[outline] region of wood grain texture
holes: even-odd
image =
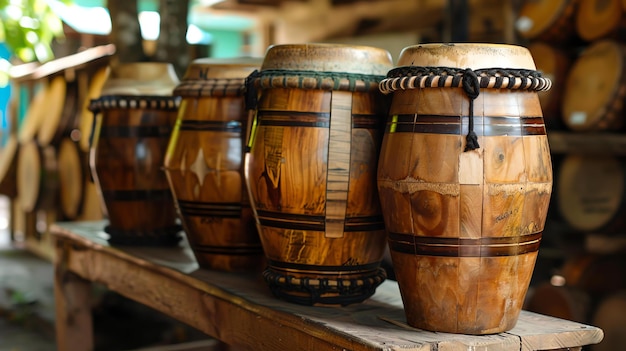
[[[264,267],[264,259],[243,175],[243,159],[248,115],[245,110],[243,93],[244,79],[257,67],[253,63],[219,62],[203,59],[191,64],[185,77],[175,91],[182,99],[176,124],[171,135],[164,163],[165,170],[188,240],[201,267],[227,271],[258,271]]]
[[[340,308],[303,306],[285,302],[273,297],[258,275],[238,274],[199,269],[189,246],[184,242],[179,247],[167,248],[112,248],[102,236],[103,221],[60,223],[52,226],[51,233],[59,243],[56,265],[87,280],[100,283],[117,292],[184,322],[231,345],[246,350],[381,350],[483,350],[487,351],[546,350],[577,347],[602,341],[602,330],[592,326],[522,311],[515,327],[508,332],[492,335],[477,336],[458,334],[436,333],[407,326],[397,283],[390,281],[384,282],[370,299],[362,303]],[[69,327],[81,328],[84,324]]]
[[[392,65],[387,52],[381,49],[325,44],[305,44],[301,45],[279,45],[269,49],[263,63],[258,84],[260,97],[256,112],[256,128],[251,138],[246,173],[246,179],[259,228],[263,249],[270,265],[264,276],[276,295],[296,303],[311,304],[347,304],[361,301],[371,295],[384,276],[379,267],[385,247],[385,235],[376,188],[376,165],[382,134],[379,127],[387,105],[382,93],[369,87],[373,77],[383,76]]]
[[[378,187],[389,240],[394,268],[402,293],[407,319],[410,325],[434,331],[476,334],[498,333],[513,328],[519,315],[534,266],[552,189],[552,173],[549,149],[538,98],[535,92],[500,89],[482,89],[474,104],[474,128],[480,148],[464,153],[465,137],[468,131],[469,102],[461,88],[427,88],[394,91],[382,146],[378,170]],[[532,58],[526,49],[499,45],[444,45],[433,44],[405,48],[398,65],[470,67],[474,68],[515,67],[534,69]]]

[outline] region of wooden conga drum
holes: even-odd
[[[244,83],[247,76],[260,67],[261,59],[200,59],[192,62],[179,86],[174,91],[174,95],[181,97],[178,120],[172,134],[164,164],[167,177],[191,247],[201,268],[228,271],[253,271],[265,268],[263,254],[244,180],[243,165],[248,117],[244,102]]]
[[[412,326],[433,331],[473,334],[497,333],[514,328],[532,275],[544,226],[552,188],[551,161],[542,113],[536,90],[549,88],[550,82],[539,76],[528,50],[519,46],[479,44],[427,44],[404,48],[397,65],[381,83],[381,90],[393,95],[379,160],[378,187],[394,268],[402,296],[408,323]]]
[[[143,245],[171,245],[178,242],[180,228],[176,221],[176,212],[173,199],[162,167],[169,138],[176,119],[178,99],[171,94],[178,81],[171,65],[163,63],[128,63],[112,68],[100,98],[93,100],[90,108],[97,114],[97,124],[90,159],[94,181],[98,185],[110,222],[105,230],[110,236],[109,240],[112,244]]]
[[[275,295],[293,303],[343,305],[363,301],[374,293],[376,288],[386,277],[380,265],[385,249],[385,232],[376,189],[376,167],[382,132],[380,128],[388,105],[378,90],[378,83],[392,66],[390,54],[384,50],[370,47],[324,44],[275,45],[268,49],[260,72],[251,84],[259,89],[259,99],[247,157],[246,177],[263,247],[268,263],[264,278]]]
[[[624,108],[624,98],[626,94],[626,45],[610,40],[602,40],[588,46],[575,61],[567,77],[562,104],[562,111],[565,125],[571,130],[579,132],[617,130],[624,127],[624,119],[622,115]]]
[[[575,24],[576,12],[580,0],[534,0],[530,1],[524,1],[518,13],[518,17],[515,24],[517,31],[521,37],[527,40],[535,41],[535,40],[548,42],[555,45],[565,45],[575,40],[576,36]]]

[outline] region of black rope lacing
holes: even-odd
[[[548,90],[551,86],[550,80],[541,76],[541,72],[533,70],[525,69],[490,68],[477,70],[445,67],[402,66],[388,71],[387,78],[380,81],[379,90],[385,94],[400,90],[427,88],[461,87],[469,99],[469,109],[468,118],[469,122],[465,151],[469,151],[480,148],[474,128],[474,101],[480,93],[480,88],[497,89],[531,90],[536,91]]]
[[[469,99],[469,113],[468,118],[469,122],[468,129],[468,133],[466,137],[466,146],[464,151],[470,151],[476,149],[480,147],[477,136],[474,130],[474,120],[473,116],[474,108],[474,100],[479,96],[480,92],[480,85],[476,73],[472,70],[468,68],[464,71],[463,75],[462,84],[463,89]]]

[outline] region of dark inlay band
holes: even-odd
[[[239,121],[213,121],[191,120],[183,120],[180,124],[179,130],[184,131],[209,131],[226,132],[241,133],[242,129],[242,123]]]
[[[252,245],[244,247],[240,246],[222,246],[200,245],[191,245],[194,251],[206,254],[239,256],[258,255],[263,252],[261,245]]]
[[[242,208],[241,203],[223,203],[201,202],[178,200],[178,206],[182,215],[188,216],[207,217],[216,217],[237,218],[241,218]]]
[[[170,189],[163,189],[159,190],[103,190],[102,194],[105,200],[118,201],[143,201],[162,200],[166,200],[172,196]]]
[[[156,137],[161,138],[170,136],[172,128],[169,126],[102,126],[100,130],[100,137],[117,138],[139,138]]]
[[[385,129],[386,133],[422,133],[445,134],[462,135],[467,134],[469,122],[467,116],[420,115],[410,114],[394,115],[389,118]],[[542,117],[490,117],[474,116],[474,130],[477,135],[482,136],[511,136],[542,135],[546,134],[545,126]]]
[[[289,111],[258,110],[257,113],[258,124],[264,126],[302,127],[329,128],[330,124],[330,112]]]
[[[321,215],[292,214],[267,211],[257,210],[258,219],[261,225],[271,227],[294,230],[320,231],[321,232],[325,231],[325,216]],[[344,232],[372,231],[381,230],[385,228],[382,216],[365,216],[363,217],[347,217],[344,223]]]
[[[492,257],[521,255],[527,253],[538,251],[543,232],[539,232],[521,236],[480,238],[475,239],[465,238],[430,237],[416,236],[408,234],[394,233],[388,233],[390,250],[413,255],[455,257]]]
[[[306,271],[307,273],[318,272],[323,274],[346,273],[353,273],[375,271],[380,267],[380,262],[376,262],[359,265],[343,265],[339,266],[327,265],[320,265],[302,264],[289,262],[270,260],[268,258],[268,265],[273,269],[277,269],[297,271]]]

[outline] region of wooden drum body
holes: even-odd
[[[385,232],[376,187],[376,166],[382,134],[381,123],[384,119],[388,104],[377,89],[378,83],[391,67],[390,53],[381,49],[324,44],[274,46],[268,49],[262,68],[254,84],[261,92],[249,144],[251,148],[246,165],[246,177],[263,247],[269,266],[263,275],[275,295],[295,303],[344,305],[361,301],[371,296],[386,275],[379,266],[385,250]]]
[[[244,181],[243,161],[248,115],[244,105],[244,83],[247,76],[260,66],[261,60],[246,59],[223,61],[200,59],[190,65],[182,82],[173,93],[181,98],[178,119],[170,140],[165,162],[166,174],[189,241],[199,265],[203,268],[227,271],[254,271],[264,268],[262,249]]]
[[[378,173],[378,189],[388,234],[393,265],[400,288],[408,323],[415,327],[435,331],[471,334],[497,333],[514,328],[533,272],[552,189],[552,170],[547,138],[537,93],[520,87],[547,88],[550,82],[540,77],[518,77],[524,72],[480,72],[483,68],[512,67],[535,71],[529,51],[518,46],[473,44],[428,44],[405,48],[401,53],[398,65],[381,84],[381,90],[394,93],[380,155]],[[473,72],[481,88],[471,107],[471,100],[460,84],[470,81]],[[474,149],[465,142],[472,120],[479,147]],[[449,67],[448,74],[434,72],[441,67]]]
[[[109,241],[114,244],[169,245],[177,243],[180,228],[176,223],[176,211],[165,173],[161,169],[171,132],[176,119],[178,100],[170,94],[178,83],[170,64],[150,63],[132,63],[121,65],[113,69],[99,99],[92,101],[91,109],[99,113],[90,159],[94,181],[98,186],[111,223],[105,229],[111,236]]]

